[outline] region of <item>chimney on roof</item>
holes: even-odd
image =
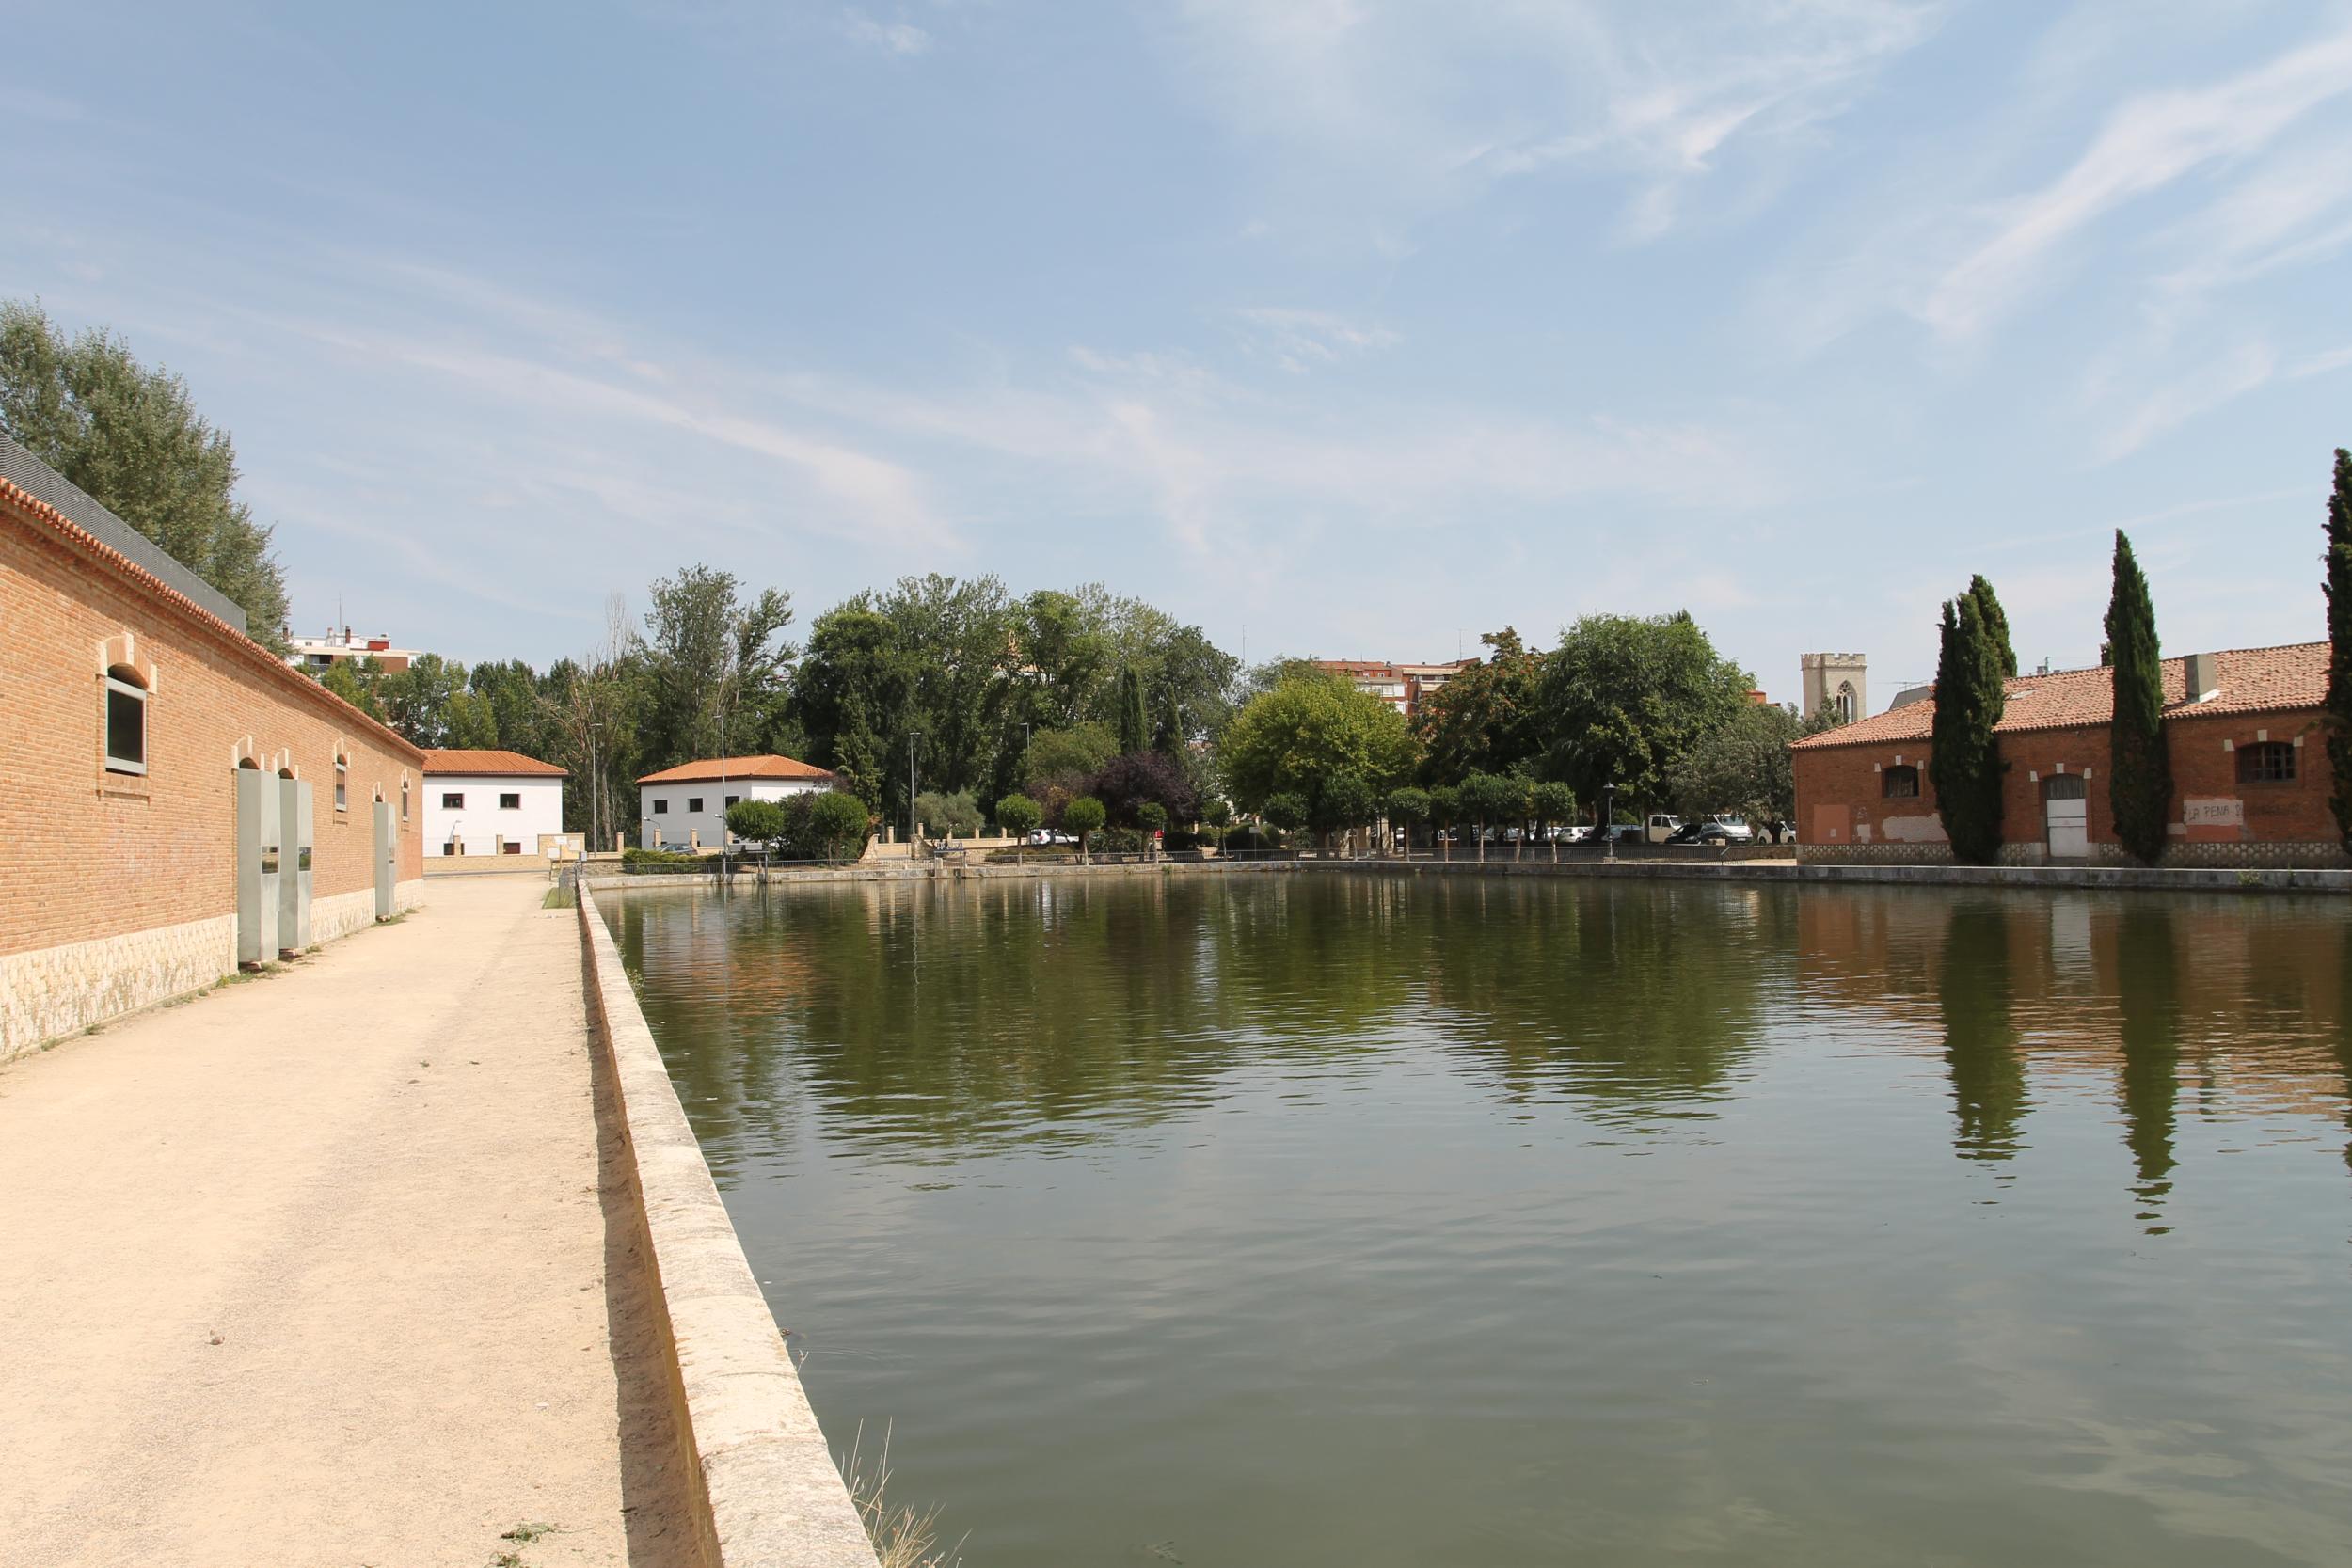
[[[2188,655],[2185,660],[2186,700],[2190,703],[2199,703],[2218,695],[2219,690],[2217,657],[2214,652]]]

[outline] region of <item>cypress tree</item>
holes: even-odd
[[[1967,594],[1978,604],[1979,615],[1998,659],[2001,673],[2007,677],[2018,674],[2018,662],[2011,641],[2009,624],[1992,584],[1980,573],[1973,576]]]
[[[2326,531],[2328,627],[2331,644],[2328,685],[2324,705],[2327,746],[2333,780],[2330,802],[2346,853],[2352,853],[2352,453],[2341,448],[2335,451],[2334,481]]]
[[[2112,672],[2113,707],[2110,728],[2109,800],[2117,837],[2130,853],[2145,863],[2155,863],[2165,847],[2172,793],[2169,755],[2162,729],[2162,667],[2152,600],[2145,576],[2137,566],[2128,538],[2119,529],[2114,550],[2111,598],[2105,621]]]
[[[1117,732],[1120,754],[1132,754],[1148,750],[1149,736],[1140,679],[1134,668],[1129,666],[1122,669],[1120,682]]]
[[[1997,860],[2001,840],[2003,766],[1994,731],[2006,702],[2000,657],[1984,624],[1979,604],[1970,593],[1944,604],[1930,769],[1938,799],[1938,810],[1956,861],[1985,865]]]
[[[1172,687],[1165,692],[1159,724],[1154,736],[1154,748],[1168,757],[1181,759],[1185,753],[1188,742],[1184,730],[1182,706]]]

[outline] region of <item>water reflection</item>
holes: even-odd
[[[2026,1079],[2014,1021],[2010,957],[2011,921],[2002,906],[1970,899],[1951,909],[1937,991],[1944,1030],[1945,1051],[1956,1104],[1955,1150],[1964,1158],[2005,1162],[2019,1148],[2018,1125],[2026,1108]]]
[[[1106,1561],[1552,1564],[2108,1561],[2158,1565],[2339,1561],[2352,1427],[2352,1189],[2344,1165],[2352,1117],[2352,910],[2337,902],[1312,876],[835,885],[780,893],[632,892],[608,910],[675,1079],[836,1444],[887,1427],[904,1495],[942,1508],[971,1568],[1086,1568]]]
[[[1769,1026],[1793,1020],[1877,1020],[1876,1049],[1940,1043],[1960,1158],[2005,1164],[2027,1148],[2036,1075],[2108,1062],[2143,1218],[2155,1219],[2176,1179],[2184,1060],[2200,1063],[2199,1097],[2215,1107],[2327,1104],[2340,1116],[2352,1080],[2352,1030],[2343,994],[2352,927],[2330,908],[2260,902],[1686,888],[1675,885],[1297,878],[838,884],[717,897],[665,892],[612,899],[617,938],[690,1106],[723,1157],[790,1134],[776,1108],[796,1092],[813,1096],[830,1136],[954,1156],[1019,1143],[1075,1147],[1216,1103],[1235,1074],[1294,1066],[1330,1085],[1383,1052],[1440,1042],[1446,1065],[1511,1105],[1566,1099],[1604,1123],[1709,1118],[1752,1066]]]

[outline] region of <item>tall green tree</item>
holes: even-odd
[[[1168,756],[1181,760],[1187,754],[1189,748],[1181,701],[1172,688],[1163,688],[1160,717],[1153,735],[1153,748]]]
[[[1613,783],[1622,797],[1645,803],[1660,800],[1679,760],[1700,738],[1728,721],[1747,704],[1754,682],[1746,672],[1717,655],[1707,636],[1687,612],[1657,617],[1587,616],[1564,632],[1543,673],[1540,724],[1546,744],[1545,773],[1569,782],[1581,799],[1597,801]]]
[[[2111,598],[2105,619],[2113,686],[2108,794],[2115,833],[2126,850],[2145,863],[2154,864],[2164,851],[2173,787],[2162,721],[2163,696],[2161,655],[2151,594],[2125,533],[2117,530],[2113,555]]]
[[[238,472],[232,439],[199,415],[185,382],[163,369],[141,366],[124,342],[97,328],[67,338],[37,305],[0,301],[0,430],[246,610],[249,635],[282,652],[288,610],[283,573],[272,547],[272,529],[255,521],[250,507],[234,497]]]
[[[1457,673],[1420,702],[1412,725],[1424,750],[1423,776],[1432,781],[1455,780],[1476,771],[1504,772],[1533,765],[1545,750],[1541,693],[1545,655],[1527,648],[1514,627],[1481,635],[1481,641],[1489,651],[1484,662]]]
[[[1973,575],[1967,593],[1977,603],[1979,618],[1996,653],[2002,674],[2014,677],[2020,669],[2013,647],[2008,619],[1990,581],[1980,574]]]
[[[1150,743],[1141,680],[1133,665],[1123,668],[1120,673],[1116,728],[1121,754],[1131,754],[1146,750]]]
[[[2352,453],[2340,447],[2334,453],[2334,479],[2326,528],[2325,591],[2330,644],[2329,675],[2324,707],[2327,749],[2334,783],[2330,801],[2344,850],[2352,854]]]
[[[1287,793],[1311,803],[1324,780],[1344,773],[1357,775],[1379,792],[1404,781],[1416,761],[1416,746],[1403,718],[1379,698],[1356,690],[1348,682],[1321,672],[1299,673],[1249,701],[1228,725],[1218,746],[1218,763],[1230,798],[1246,810],[1263,811],[1272,796]]]
[[[1930,768],[1938,799],[1938,810],[1956,861],[1985,865],[1997,860],[2002,838],[2004,765],[1994,731],[2004,712],[2005,691],[1998,652],[1987,632],[1976,599],[1965,594],[1943,606]]]
[[[1793,820],[1795,813],[1793,762],[1788,747],[1795,739],[1839,725],[1838,710],[1826,704],[1811,718],[1801,720],[1789,707],[1753,702],[1690,749],[1671,777],[1670,797],[1677,810],[1691,820],[1720,812],[1738,814],[1758,829],[1771,822]]]
[[[652,583],[644,642],[650,698],[643,721],[644,760],[656,768],[720,753],[723,740],[729,754],[753,754],[768,750],[787,695],[795,649],[784,636],[793,618],[788,593],[771,588],[746,600],[733,573],[695,564]]]

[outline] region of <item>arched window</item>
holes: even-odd
[[[2258,783],[2291,782],[2296,778],[2296,758],[2294,747],[2290,743],[2271,741],[2241,746],[2236,751],[2238,782],[2242,784]]]
[[[1837,716],[1841,723],[1851,723],[1855,718],[1855,692],[1851,684],[1848,682],[1840,685],[1836,699]]]
[[[1898,765],[1885,768],[1882,774],[1882,797],[1888,799],[1915,799],[1920,795],[1918,768],[1909,765]]]
[[[334,809],[339,812],[347,810],[348,756],[344,750],[339,745],[336,750],[334,759]]]
[[[404,777],[401,787],[401,819],[405,823],[410,819],[410,782]]]
[[[147,730],[147,705],[150,694],[137,671],[127,665],[109,666],[104,680],[105,708],[105,769],[117,772],[144,775],[148,770]]]

